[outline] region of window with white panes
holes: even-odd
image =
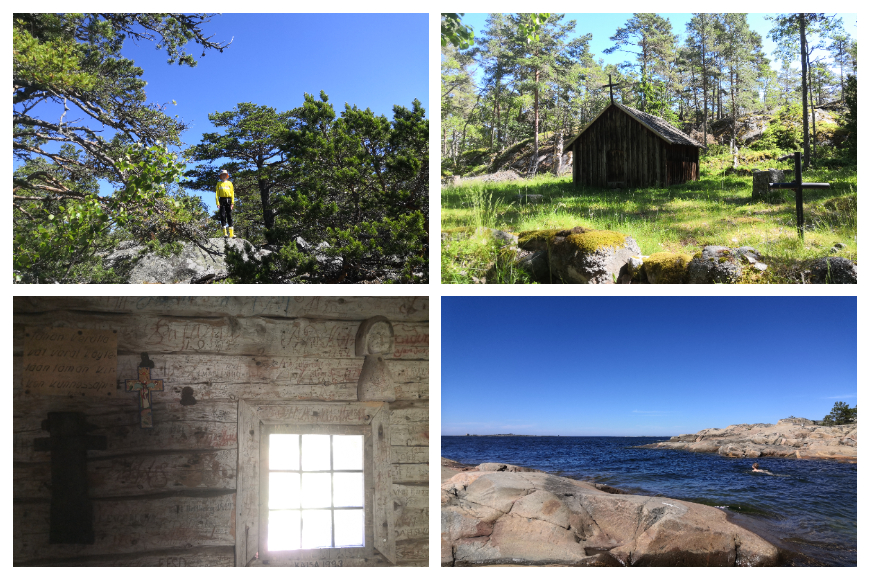
[[[365,437],[364,429],[357,429],[358,433],[347,433],[355,429],[342,428],[342,433],[289,433],[287,428],[273,426],[267,430],[264,450],[266,509],[261,509],[264,516],[266,547],[268,552],[338,548],[362,548],[366,546],[366,491],[367,485]]]

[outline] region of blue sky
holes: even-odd
[[[142,68],[149,102],[168,103],[167,114],[178,116],[192,125],[182,138],[189,145],[198,143],[203,133],[215,131],[208,119],[208,113],[228,111],[241,102],[251,102],[285,111],[301,105],[305,92],[318,96],[321,90],[325,91],[338,114],[343,111],[345,102],[392,118],[392,105],[410,106],[415,98],[420,100],[429,116],[428,61],[428,14],[224,14],[215,16],[202,28],[218,42],[234,41],[224,52],[210,51],[203,58],[192,43],[187,48],[199,60],[196,68],[166,64],[166,53],[150,42],[134,43],[127,41],[122,53]],[[215,210],[213,193],[199,192],[211,210]],[[111,188],[102,187],[102,194],[111,193]]]
[[[608,39],[614,35],[618,27],[623,26],[632,15],[628,13],[567,13],[563,21],[576,20],[577,24],[576,29],[577,36],[592,33],[590,48],[596,59],[602,58],[606,64],[617,64],[634,58],[631,54],[619,51],[606,55],[603,51],[614,44]],[[762,13],[750,13],[747,18],[752,29],[762,35],[765,53],[771,58],[776,45],[766,36],[771,26]],[[686,24],[693,16],[688,13],[659,13],[671,21],[673,31],[684,39],[686,34]],[[487,14],[475,14],[467,13],[462,18],[462,22],[473,27],[477,36],[485,27]],[[857,38],[857,15],[852,13],[837,13],[843,20],[844,28],[853,38]],[[774,62],[774,68],[779,68],[779,64]]]
[[[441,435],[513,433],[547,435],[675,435],[738,423],[775,422],[790,415],[820,420],[838,399],[857,406],[857,314],[855,297],[442,297]]]

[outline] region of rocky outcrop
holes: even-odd
[[[846,258],[838,257],[826,257],[814,260],[810,265],[810,282],[814,284],[857,284],[857,265]]]
[[[252,248],[251,243],[239,238],[228,239],[220,238],[211,238],[202,246],[189,242],[182,243],[182,250],[179,254],[160,255],[153,253],[143,252],[144,247],[132,242],[123,242],[115,251],[104,258],[104,267],[129,270],[128,283],[172,284],[201,282],[226,276],[227,268],[225,261],[225,245],[240,251],[245,244]],[[269,250],[256,250],[256,256],[261,257],[269,253]]]
[[[529,565],[534,566],[733,566],[776,565],[779,556],[777,549],[760,537],[729,522],[724,512],[716,508],[668,498],[632,495],[574,480],[505,464],[484,463],[472,470],[461,471],[441,484],[441,566]]]
[[[831,459],[857,463],[857,424],[836,426],[822,426],[811,420],[796,418],[782,419],[776,424],[746,424],[732,425],[723,429],[711,428],[696,433],[677,436],[665,441],[642,446],[646,448],[673,449],[698,452],[717,453],[724,456],[755,458],[768,456],[801,459]]]
[[[705,246],[699,256],[695,256],[688,266],[687,274],[689,283],[705,284],[712,283],[738,283],[743,271],[743,263],[758,267],[761,258],[752,247],[746,246],[734,249],[722,246]]]

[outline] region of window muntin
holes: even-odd
[[[360,547],[365,546],[365,514],[364,435],[270,433],[268,437],[268,492],[267,525],[268,551],[333,548]]]

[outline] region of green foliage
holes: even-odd
[[[454,46],[463,50],[468,48],[473,44],[474,38],[474,31],[469,27],[461,24],[460,20],[463,13],[442,13],[441,30],[441,45],[446,46],[448,42]]]
[[[848,132],[844,141],[848,152],[851,158],[857,160],[857,109],[858,105],[857,98],[858,87],[857,82],[857,78],[853,75],[849,75],[845,84],[844,97],[847,108],[844,118],[844,129]]]
[[[165,184],[178,180],[183,166],[165,147],[158,145],[147,147],[139,146],[128,147],[126,154],[115,163],[127,174],[126,187],[107,197],[100,197],[93,177],[88,191],[77,198],[67,197],[61,201],[50,196],[35,197],[17,205],[15,214],[13,267],[18,273],[15,281],[44,283],[101,281],[111,277],[95,264],[100,260],[97,251],[110,249],[119,232],[128,227],[139,228],[153,212],[185,211],[182,202],[166,195]],[[62,181],[60,168],[39,159],[31,161],[16,173],[20,181],[41,172],[46,179],[63,187],[70,185]],[[87,273],[91,269],[95,278],[87,279]]]
[[[834,405],[830,413],[824,417],[822,421],[823,425],[845,425],[852,424],[857,422],[857,406],[851,407],[844,402],[837,401]]]
[[[751,144],[753,150],[778,149],[788,152],[799,150],[802,137],[802,109],[799,102],[780,108],[774,116],[769,125],[760,138]]]
[[[120,53],[125,40],[153,41],[166,51],[169,62],[193,66],[197,63],[185,48],[190,41],[206,49],[222,50],[226,46],[211,41],[201,30],[210,15],[160,14],[63,14],[39,13],[13,15],[13,154],[17,167],[13,176],[13,256],[14,280],[24,282],[78,282],[119,281],[119,275],[102,269],[101,258],[119,240],[139,234],[165,241],[202,235],[193,225],[193,208],[180,197],[167,194],[167,186],[177,181],[183,166],[169,148],[179,145],[185,125],[164,113],[162,107],[146,103],[142,70]],[[111,195],[99,196],[98,180],[106,180],[115,191]],[[52,106],[64,109],[62,116],[40,114],[52,110]]]
[[[304,105],[293,111],[281,148],[286,156],[286,178],[291,185],[277,196],[277,211],[273,239],[279,250],[261,259],[251,254],[245,262],[240,255],[228,257],[229,272],[234,281],[247,283],[396,281],[407,282],[426,282],[428,274],[428,122],[418,100],[410,110],[396,105],[392,121],[348,105],[338,118],[323,91],[318,100],[306,93]]]
[[[270,231],[275,225],[275,197],[289,186],[287,179],[287,156],[281,149],[284,134],[291,117],[291,112],[277,112],[274,108],[250,103],[240,103],[232,110],[208,115],[211,123],[223,131],[203,134],[201,142],[187,150],[186,154],[192,161],[205,162],[184,173],[188,180],[183,184],[192,189],[214,193],[218,178],[219,169],[224,168],[231,174],[236,198],[233,213],[235,227],[246,231],[247,239],[255,244],[272,240]]]
[[[520,35],[525,38],[527,44],[540,41],[539,31],[547,20],[550,18],[551,13],[528,13],[518,23],[517,29]]]

